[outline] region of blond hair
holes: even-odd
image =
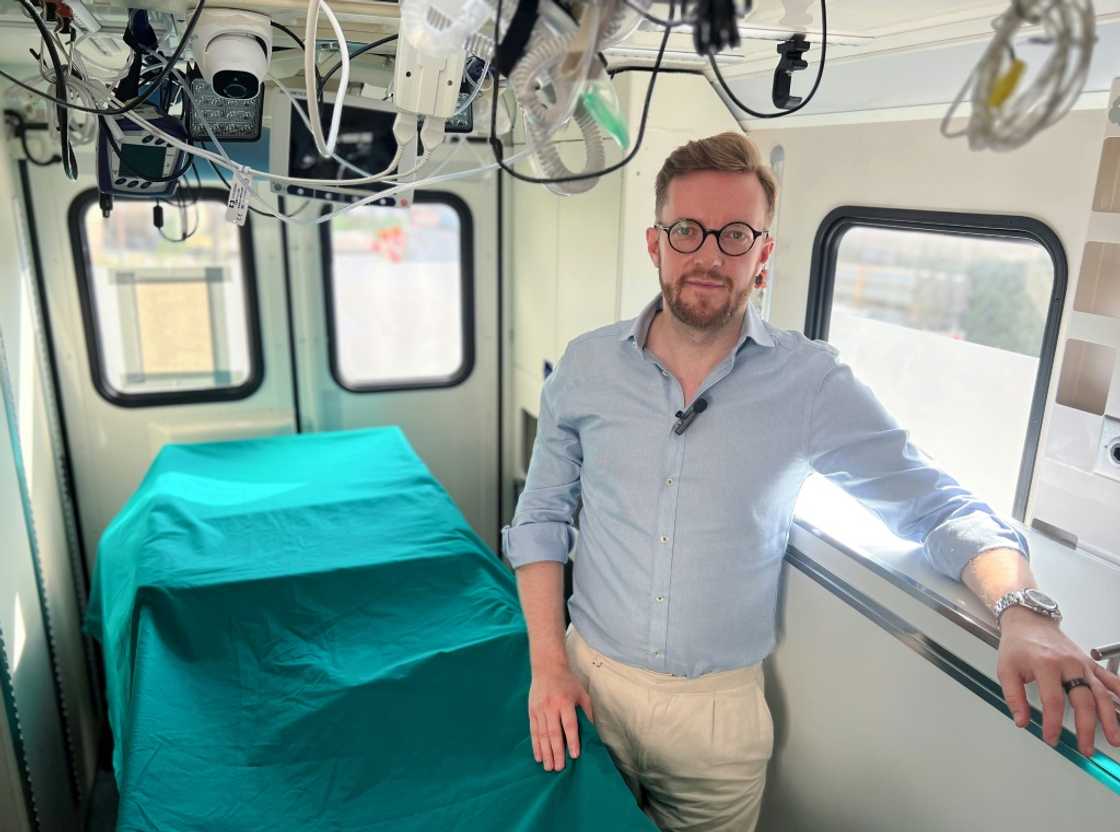
[[[740,173],[755,173],[767,198],[767,220],[773,217],[777,194],[777,182],[771,170],[762,163],[759,149],[750,139],[740,133],[729,131],[706,138],[690,142],[674,150],[665,161],[657,176],[655,186],[655,211],[659,220],[667,197],[669,183],[675,177],[689,173],[709,170]]]

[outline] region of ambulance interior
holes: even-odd
[[[499,545],[526,479],[545,381],[576,335],[637,315],[659,290],[643,234],[654,221],[654,179],[668,153],[688,141],[730,130],[750,136],[780,183],[767,285],[750,299],[766,322],[832,343],[926,452],[1025,534],[1039,583],[1063,603],[1063,630],[1104,666],[1120,658],[1120,4],[1111,0],[938,0],[891,4],[862,0],[237,0],[8,0],[0,9],[4,157],[0,174],[0,693],[0,828],[4,831],[293,829],[653,829],[596,757],[550,778],[522,744],[528,672],[512,574]],[[1120,752],[1098,732],[1093,756],[1078,751],[1071,713],[1056,748],[1043,741],[1038,698],[1026,731],[1012,724],[995,671],[999,635],[992,613],[833,484],[812,477],[801,491],[783,568],[778,646],[764,667],[775,736],[760,830],[1109,829],[1120,823]],[[250,640],[303,636],[317,613],[351,628],[329,663],[299,668],[301,684],[355,671],[344,657],[428,627],[433,655],[459,660],[464,677],[405,662],[333,695],[312,696],[292,681],[298,651],[267,650]],[[401,728],[416,713],[440,712],[442,699],[469,701],[494,748],[482,753],[451,711],[430,730]],[[443,644],[440,621],[501,631],[501,647],[479,652]],[[331,547],[334,534],[375,540],[377,577]],[[151,585],[144,552],[173,545],[180,560]],[[291,569],[268,555],[273,534],[304,559]],[[410,539],[445,572],[406,569]],[[220,674],[238,708],[215,718]],[[242,550],[222,542],[226,533],[260,541]]]

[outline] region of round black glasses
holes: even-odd
[[[767,229],[757,230],[745,222],[738,221],[729,223],[718,230],[707,229],[697,221],[685,218],[668,225],[655,223],[654,227],[666,232],[669,244],[675,251],[684,254],[694,253],[701,248],[709,235],[715,236],[718,248],[727,256],[741,256],[749,252],[758,238],[767,233]]]

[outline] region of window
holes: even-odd
[[[828,339],[909,433],[913,443],[997,511],[1023,519],[1066,285],[1066,260],[1058,238],[1043,223],[1022,218],[841,207],[828,215],[815,243],[807,335]]]
[[[259,386],[262,376],[249,225],[240,228],[226,220],[224,199],[217,190],[203,190],[197,203],[182,210],[165,203],[163,233],[153,225],[153,201],[117,200],[108,219],[101,215],[96,190],[78,195],[70,210],[71,233],[94,383],[103,397],[124,407],[238,399],[248,396]],[[179,242],[184,222],[191,236]]]
[[[327,290],[331,366],[335,379],[342,387],[355,392],[453,386],[467,379],[473,364],[473,230],[467,205],[451,194],[418,194],[411,208],[366,205],[323,223],[322,242]]]

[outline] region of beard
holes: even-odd
[[[667,284],[659,266],[658,272],[663,298],[676,318],[689,327],[697,330],[710,331],[718,330],[731,322],[743,307],[749,295],[750,287],[735,294],[732,279],[718,272],[694,270],[680,275],[674,283]],[[686,281],[693,278],[699,278],[723,284],[724,290],[703,290],[687,286]]]

